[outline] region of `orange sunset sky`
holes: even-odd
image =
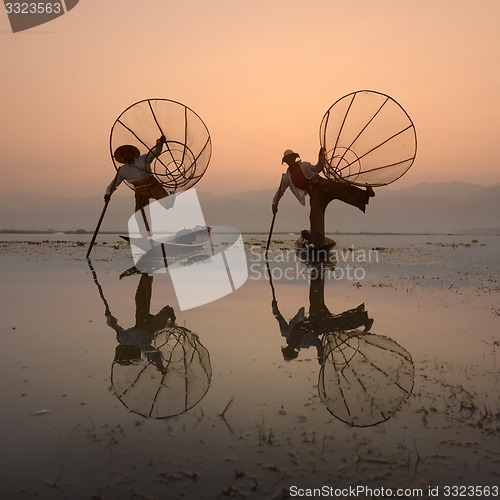
[[[76,197],[101,194],[115,173],[109,154],[109,131],[115,119],[127,106],[141,99],[160,97],[182,102],[198,113],[209,128],[213,144],[212,162],[197,188],[214,194],[276,188],[283,168],[280,164],[283,149],[292,148],[300,152],[303,159],[315,161],[319,145],[318,130],[323,113],[341,96],[360,89],[372,89],[392,96],[404,107],[416,126],[419,153],[411,170],[392,187],[397,188],[422,182],[461,181],[486,185],[499,183],[500,53],[499,0],[366,0],[354,1],[318,0],[182,0],[82,0],[71,12],[52,22],[25,32],[12,34],[5,11],[0,11],[1,111],[1,194],[23,192]]]

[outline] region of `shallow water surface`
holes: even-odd
[[[3,464],[0,481],[3,498],[209,498],[226,497],[285,498],[293,485],[304,488],[364,486],[375,488],[422,488],[450,485],[498,485],[500,468],[499,275],[500,238],[492,236],[337,236],[337,260],[323,275],[287,253],[295,237],[277,235],[270,250],[268,270],[262,258],[265,236],[245,235],[250,279],[234,293],[198,308],[180,312],[169,274],[121,274],[133,265],[128,247],[112,237],[99,241],[88,263],[84,258],[88,237],[0,241],[2,278],[1,363]],[[347,266],[358,272],[349,280]]]

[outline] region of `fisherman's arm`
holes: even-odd
[[[272,206],[272,208],[273,214],[277,213],[278,209],[278,205],[279,201],[282,197],[289,186],[289,176],[288,172],[284,174],[283,173],[281,180],[280,185],[273,199]]]
[[[113,316],[109,310],[108,308],[105,313],[106,321],[107,325],[111,328],[118,334],[124,331],[124,330],[118,323],[117,318]]]
[[[311,169],[314,173],[318,173],[322,172],[327,163],[326,158],[326,149],[323,147],[321,147],[318,154],[318,161],[316,165],[311,165]]]
[[[113,193],[121,183],[123,180],[118,171],[114,178],[112,181],[108,186],[105,192],[104,199],[107,203],[110,199]]]
[[[163,146],[166,142],[166,138],[163,134],[161,137],[157,139],[155,146],[150,150],[146,156],[146,163],[149,164],[153,161],[154,158],[159,156],[163,150]]]
[[[286,336],[286,332],[288,331],[288,324],[280,312],[278,308],[277,300],[273,299],[272,304],[272,308],[273,314],[276,319],[278,322],[282,336]]]

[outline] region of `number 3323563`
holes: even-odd
[[[62,13],[62,8],[61,3],[55,2],[51,3],[39,2],[33,2],[27,3],[29,2],[17,2],[13,3],[5,3],[7,14],[57,14]]]

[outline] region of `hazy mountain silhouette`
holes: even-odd
[[[429,195],[436,196],[440,196],[444,194],[448,197],[452,197],[464,199],[475,195],[482,191],[486,187],[479,185],[455,181],[450,182],[441,182],[431,183],[425,182],[414,185],[410,187],[400,189],[388,188],[385,193],[400,195],[419,196],[425,196]]]
[[[403,189],[381,188],[376,190],[377,196],[371,200],[365,215],[355,208],[336,201],[330,204],[327,211],[327,232],[460,232],[472,229],[490,232],[495,228],[499,234],[500,184],[489,187],[457,182],[444,183],[424,183]],[[103,197],[67,198],[28,194],[4,195],[0,200],[0,228],[20,230],[71,230],[84,229],[92,233],[103,206]],[[219,196],[198,192],[207,225],[226,225],[236,227],[245,232],[268,232],[272,218],[271,205],[274,190],[254,191]],[[302,207],[288,191],[280,203],[275,225],[275,232],[297,232],[308,226],[309,207]],[[125,231],[134,206],[132,192],[113,196],[102,226],[102,231]]]
[[[332,232],[448,232],[464,231],[473,228],[483,229],[500,228],[498,215],[500,206],[500,185],[489,187],[457,182],[431,184],[425,183],[398,190],[382,188],[376,190],[377,196],[371,200],[365,214],[355,208],[338,201],[331,202],[327,210],[327,231]],[[209,223],[233,225],[247,231],[268,231],[271,221],[271,202],[275,190],[257,192],[248,192],[222,197],[215,197],[201,193],[200,197],[206,218]],[[301,206],[288,191],[280,202],[275,224],[275,231],[295,232],[308,227],[309,208]]]

